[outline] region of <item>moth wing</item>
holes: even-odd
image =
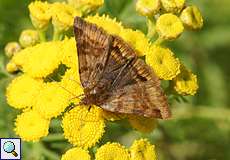
[[[83,19],[79,17],[75,17],[74,24],[74,29],[75,37],[77,44],[77,50],[79,61],[79,68],[80,78],[82,86],[86,89],[91,89],[96,85],[100,78],[103,72],[104,66],[105,68],[106,61],[109,55],[109,50],[111,41],[111,37],[101,28],[91,23],[86,23]]]
[[[161,118],[166,119],[170,117],[171,115],[170,110],[169,112],[167,100],[162,91],[161,88],[155,86],[153,82],[151,81],[145,81],[147,82],[142,82],[131,85],[126,86],[113,92],[103,105],[101,105],[101,107],[112,112],[131,114],[134,114],[146,117],[157,118]]]
[[[109,59],[105,69],[104,75],[101,79],[114,76],[112,81],[109,86],[108,92],[110,94],[101,107],[109,111],[122,113],[135,114],[147,117],[160,118],[169,118],[171,114],[170,113],[169,106],[165,95],[162,90],[160,85],[160,81],[151,68],[142,60],[137,57],[135,51],[125,42],[121,38],[117,37],[113,37],[113,42]],[[119,69],[114,70],[115,66]]]

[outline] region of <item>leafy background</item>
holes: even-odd
[[[160,121],[158,128],[154,130],[151,134],[142,134],[136,131],[132,131],[123,125],[113,124],[115,123],[108,124],[107,132],[102,141],[103,142],[110,140],[120,142],[127,146],[129,146],[135,138],[141,137],[148,137],[152,143],[156,145],[158,157],[159,160],[226,160],[230,159],[230,154],[229,150],[230,146],[230,97],[229,99],[230,91],[230,66],[229,62],[230,58],[230,20],[229,22],[230,13],[229,8],[230,4],[230,0],[188,0],[187,4],[196,4],[200,9],[203,15],[205,21],[203,29],[198,32],[187,31],[177,40],[167,44],[184,63],[198,75],[200,88],[198,93],[193,97],[186,97],[189,103],[181,102],[176,102],[172,105],[173,119],[166,121]],[[21,31],[26,28],[33,28],[29,20],[27,5],[31,2],[27,0],[20,1],[16,0],[0,0],[0,137],[14,137],[13,128],[13,122],[18,112],[7,105],[4,94],[6,86],[13,77],[6,72],[4,67],[7,59],[4,55],[4,47],[7,42],[17,40]],[[61,154],[71,147],[63,138],[61,134],[60,122],[56,120],[52,122],[49,136],[38,143],[23,143],[23,159],[58,159]],[[135,1],[131,0],[105,0],[105,5],[100,9],[100,13],[105,13],[122,21],[125,26],[135,29],[139,29],[146,33],[145,18],[138,16],[135,10]]]

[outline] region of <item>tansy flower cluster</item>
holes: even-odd
[[[141,139],[134,141],[134,142],[129,149],[125,148],[125,147],[118,143],[112,142],[114,143],[109,143],[109,142],[100,147],[97,151],[95,155],[95,160],[156,160],[155,147],[155,146],[150,144],[146,139]],[[90,160],[90,156],[88,152],[88,151],[78,147],[76,147],[69,150],[63,155],[61,160],[71,160],[74,156],[75,160]]]
[[[35,29],[27,29],[22,32],[19,38],[19,42],[11,42],[6,45],[5,50],[6,54],[10,59],[6,67],[7,71],[17,76],[11,82],[8,86],[6,95],[9,105],[22,111],[15,120],[15,133],[25,141],[38,141],[49,134],[49,125],[52,119],[61,119],[61,125],[64,137],[74,146],[62,156],[62,160],[71,160],[73,156],[82,160],[90,160],[90,153],[89,149],[97,144],[102,137],[106,130],[106,122],[127,119],[130,125],[135,129],[141,132],[148,133],[152,131],[157,126],[157,120],[133,115],[117,114],[106,111],[97,106],[92,106],[89,110],[89,106],[76,106],[79,102],[83,93],[83,88],[81,87],[78,69],[78,59],[75,39],[72,36],[64,37],[65,33],[72,28],[74,17],[84,15],[86,21],[93,23],[102,28],[110,34],[118,35],[131,45],[136,51],[139,57],[144,57],[146,61],[153,69],[160,79],[170,81],[170,85],[174,92],[181,95],[194,95],[198,89],[197,78],[193,73],[184,66],[170,49],[161,46],[163,40],[172,40],[178,37],[184,31],[184,26],[193,29],[197,29],[202,27],[198,20],[203,21],[199,11],[195,6],[188,7],[184,9],[184,2],[171,1],[155,0],[150,1],[146,0],[141,0],[137,1],[137,11],[143,15],[148,17],[148,25],[150,34],[146,35],[140,31],[123,27],[122,23],[115,19],[111,19],[108,15],[86,15],[95,10],[103,4],[103,1],[99,0],[94,1],[90,0],[85,1],[79,0],[69,0],[68,3],[52,3],[37,1],[33,2],[29,5],[30,17],[33,25]],[[145,138],[134,142],[129,149],[117,143],[108,143],[98,148],[95,155],[96,160],[116,159],[117,160],[122,159],[141,160],[156,159],[154,147]],[[48,41],[47,32],[47,28],[51,23],[53,27],[53,34],[52,41]],[[161,14],[156,20],[156,26],[152,17],[157,14]],[[156,41],[152,41],[156,32],[160,35]],[[180,18],[173,14],[180,14]],[[160,12],[162,7],[165,13]],[[197,16],[190,16],[194,14]]]
[[[196,74],[194,74],[188,69],[185,66],[176,56],[171,49],[170,49],[162,45],[164,41],[171,41],[176,39],[183,33],[184,29],[188,29],[195,30],[201,29],[203,25],[203,19],[201,14],[198,8],[194,5],[190,6],[186,4],[185,0],[138,0],[136,4],[136,9],[139,14],[145,16],[147,20],[148,26],[148,35],[147,35],[152,42],[149,47],[149,51],[145,53],[146,63],[150,65],[154,69],[155,73],[160,77],[158,78],[165,80],[169,80],[170,82],[169,88],[174,89],[173,92],[182,95],[194,95],[197,91],[198,87]]]

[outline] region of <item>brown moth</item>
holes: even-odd
[[[79,17],[75,17],[74,24],[74,31],[77,44],[77,50],[79,62],[79,69],[81,85],[83,85],[85,97],[81,100],[81,104],[88,105],[96,105],[108,111],[118,113],[133,114],[146,117],[157,118],[161,118],[165,119],[170,117],[169,107],[166,96],[164,94],[160,86],[160,81],[151,68],[142,60],[138,58],[133,48],[118,36],[108,34],[104,29],[86,21]]]

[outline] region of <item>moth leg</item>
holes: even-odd
[[[91,104],[88,109],[88,111],[89,113],[92,107]]]
[[[65,112],[69,112],[70,111],[76,107],[82,104],[78,103],[78,104],[71,103],[65,110]]]

